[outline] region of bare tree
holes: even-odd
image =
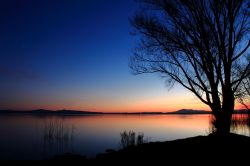
[[[230,132],[230,124],[236,98],[240,93],[240,88],[243,82],[250,74],[250,68],[248,49],[250,45],[249,34],[250,27],[248,5],[248,1],[240,0],[144,0],[140,2],[144,8],[131,19],[131,24],[134,26],[135,34],[140,36],[141,40],[138,44],[130,61],[130,67],[134,74],[151,73],[159,73],[167,79],[171,85],[178,83],[193,93],[197,98],[210,107],[216,118],[219,119],[222,125],[217,126],[218,131],[225,133]]]
[[[250,113],[250,76],[249,76],[244,79],[243,79],[241,84],[240,85],[238,89],[238,94],[237,99],[240,104]],[[242,67],[240,65],[238,68],[239,71],[243,71]],[[250,61],[250,59],[247,60]]]
[[[242,90],[241,88],[242,93],[239,95],[237,99],[238,99],[239,103],[243,105],[243,106],[248,112],[250,116],[250,78],[245,79],[242,83],[242,88],[241,86]]]

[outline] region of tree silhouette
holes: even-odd
[[[247,78],[243,80],[241,85],[239,89],[240,93],[241,92],[237,99],[238,99],[239,103],[244,107],[248,114],[248,119],[247,124],[249,127],[250,129],[250,76],[247,77]]]
[[[243,81],[242,82],[241,89],[240,89],[242,93],[238,96],[238,99],[239,103],[243,105],[244,107],[248,112],[249,114],[250,112],[250,77],[247,78]]]
[[[143,8],[131,20],[135,35],[139,35],[141,39],[134,51],[134,55],[132,56],[129,64],[134,74],[151,73],[159,73],[168,80],[170,86],[177,82],[190,91],[204,103],[210,107],[216,118],[220,122],[217,128],[218,132],[225,133],[229,132],[231,119],[235,104],[235,99],[240,93],[240,89],[244,79],[250,75],[250,67],[248,49],[250,45],[249,36],[250,25],[249,22],[249,14],[247,1],[241,0],[141,0]]]

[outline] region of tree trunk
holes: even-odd
[[[232,114],[227,113],[223,112],[221,112],[217,114],[213,114],[215,115],[215,120],[214,118],[213,124],[216,129],[216,134],[222,134],[224,135],[230,133],[230,129],[231,123]]]
[[[235,101],[233,94],[230,90],[226,90],[228,91],[224,91],[222,107],[221,109],[219,108],[212,108],[217,110],[212,110],[215,118],[213,124],[216,129],[216,133],[221,134],[226,134],[230,133],[231,120],[234,109],[234,99]]]

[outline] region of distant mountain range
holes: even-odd
[[[69,110],[56,110],[56,111],[41,109],[37,109],[39,110],[22,111],[18,110],[0,110],[0,114],[26,114],[43,115],[80,115],[97,114],[104,114],[101,112],[95,112],[85,111]]]
[[[168,113],[170,114],[211,114],[211,111],[200,110],[186,109],[182,109],[177,111],[171,112]]]
[[[168,114],[191,115],[194,114],[211,114],[211,111],[200,110],[186,109],[182,109],[177,111],[171,112],[116,112],[112,113],[106,112],[96,112],[86,111],[68,110],[57,110],[55,111],[42,109],[38,109],[36,110],[25,111],[17,110],[0,110],[0,114],[22,114],[41,115],[89,115],[108,114],[129,114],[136,115],[134,114],[149,115]],[[234,114],[242,114],[247,113],[247,111],[242,109],[243,110],[235,110]]]

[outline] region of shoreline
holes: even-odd
[[[192,164],[202,165],[208,163],[214,164],[214,162],[223,162],[234,161],[238,163],[241,162],[241,159],[248,159],[249,155],[248,151],[250,146],[250,137],[231,133],[227,135],[222,135],[212,134],[205,136],[200,136],[190,137],[182,139],[178,139],[170,141],[156,142],[151,142],[142,144],[135,146],[130,146],[126,148],[122,149],[116,151],[111,149],[106,150],[106,153],[101,153],[97,154],[95,158],[88,158],[83,155],[67,153],[62,155],[56,155],[52,158],[41,160],[0,160],[0,163],[19,163],[42,164],[42,165],[63,163],[71,164],[73,163],[78,164],[111,164],[118,165],[138,163],[146,163],[146,164],[154,162],[159,164],[164,163],[172,163],[169,165],[183,164],[187,165]]]
[[[88,163],[108,163],[113,164],[119,162],[149,162],[156,161],[159,163],[166,162],[166,160],[170,162],[182,163],[184,159],[188,164],[195,163],[201,160],[207,160],[210,156],[214,156],[214,160],[219,160],[217,161],[225,160],[230,156],[236,159],[239,157],[248,157],[248,153],[241,153],[247,150],[248,152],[250,145],[250,137],[231,133],[227,135],[222,135],[212,134],[205,136],[200,136],[190,137],[182,139],[178,139],[170,141],[158,142],[150,142],[135,146],[131,146],[124,149],[117,150],[117,151],[110,149],[103,153],[97,154],[95,158],[86,158],[85,156],[70,154],[58,155],[48,161],[54,161],[59,162],[66,161],[80,161]],[[181,159],[180,161],[176,161],[176,157]]]

